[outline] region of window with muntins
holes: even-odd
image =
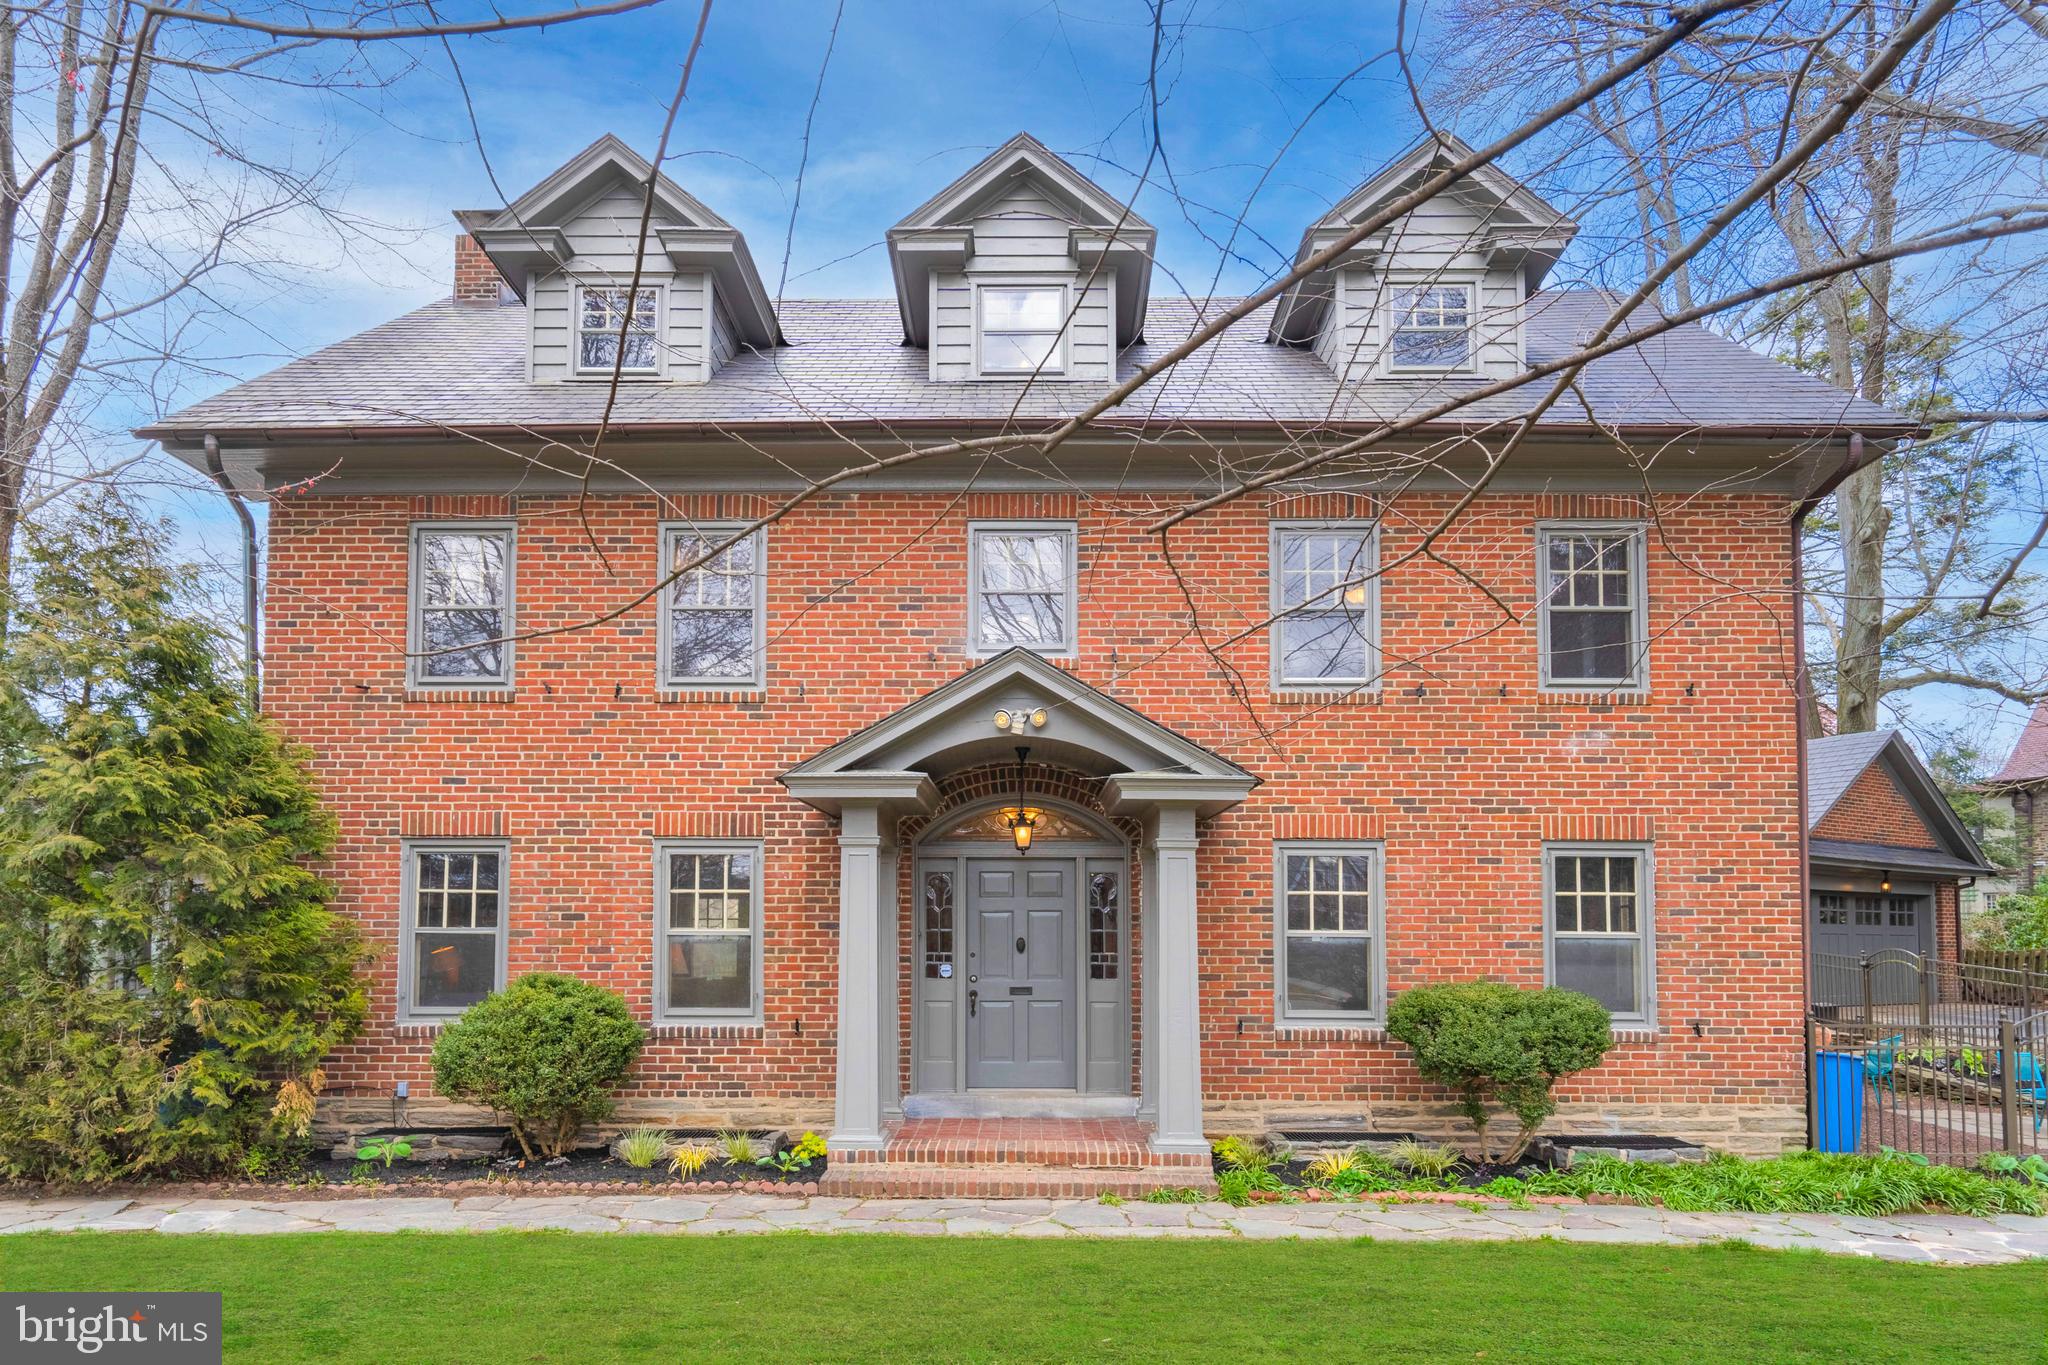
[[[1548,527],[1539,529],[1539,630],[1543,680],[1545,686],[1641,688],[1645,677],[1646,641],[1641,529],[1637,527]]]
[[[583,286],[580,292],[577,347],[577,370],[585,374],[610,374],[615,370],[628,375],[658,374],[661,360],[657,336],[660,290],[656,287]],[[620,360],[622,339],[625,357]],[[628,318],[628,300],[633,301]]]
[[[502,845],[424,844],[408,846],[405,889],[405,1012],[415,1016],[453,1015],[502,988],[505,956],[505,851]]]
[[[506,684],[510,681],[513,534],[510,526],[464,526],[417,526],[414,531],[412,601],[412,682],[427,686],[485,686]]]
[[[1274,680],[1280,687],[1371,686],[1379,673],[1377,637],[1377,535],[1371,526],[1302,526],[1282,524],[1274,526],[1272,546],[1272,610],[1278,618],[1274,624]]]
[[[930,870],[925,873],[923,893],[924,975],[932,980],[950,977],[954,959],[954,921],[955,913],[953,872],[945,870]]]
[[[666,589],[662,621],[663,681],[666,686],[715,685],[759,685],[763,680],[765,636],[760,532],[739,540],[714,557],[685,571]],[[737,527],[665,527],[666,573],[699,560],[706,552],[730,538]]]
[[[1120,879],[1115,873],[1097,872],[1090,875],[1088,888],[1089,975],[1092,980],[1117,980],[1120,973]]]
[[[658,944],[657,992],[662,1013],[669,1016],[757,1017],[760,944],[759,850],[751,846],[662,845],[658,854]]]
[[[1066,289],[1061,286],[990,286],[982,286],[977,291],[979,367],[982,374],[1024,377],[1061,375],[1065,369]]]
[[[1547,894],[1546,933],[1550,984],[1583,993],[1600,1001],[1619,1022],[1643,1022],[1650,1016],[1653,973],[1650,929],[1650,891],[1646,850],[1613,848],[1560,848],[1547,851]]]
[[[1346,1019],[1359,1020],[1378,1018],[1380,993],[1378,848],[1369,845],[1283,846],[1278,853],[1277,962],[1278,1014],[1282,1020]]]
[[[1467,368],[1472,356],[1473,288],[1470,283],[1437,283],[1397,289],[1392,297],[1390,367],[1401,370],[1454,370]]]
[[[980,526],[971,529],[971,643],[976,652],[989,655],[1018,645],[1043,653],[1069,653],[1074,649],[1075,565],[1076,532],[1072,526]]]

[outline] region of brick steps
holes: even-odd
[[[1095,1169],[1172,1168],[1205,1173],[1211,1164],[1206,1154],[1154,1152],[1146,1141],[1038,1140],[1009,1141],[998,1138],[938,1138],[908,1139],[896,1137],[880,1150],[836,1154],[833,1161],[849,1165],[1017,1165]]]
[[[1094,1198],[1106,1192],[1133,1199],[1159,1189],[1193,1188],[1213,1194],[1215,1181],[1208,1167],[1081,1167],[1013,1162],[936,1164],[899,1161],[840,1164],[835,1160],[820,1182],[819,1194],[865,1198]]]

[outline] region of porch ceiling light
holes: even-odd
[[[1016,807],[1004,812],[1003,819],[1011,832],[1015,846],[1020,854],[1028,852],[1040,813],[1027,807],[1025,803],[1025,775],[1029,746],[1019,746],[1015,749],[1018,756],[1018,799]]]

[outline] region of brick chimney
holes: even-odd
[[[498,270],[473,237],[466,230],[455,238],[453,296],[456,303],[497,305],[501,299],[502,278]]]

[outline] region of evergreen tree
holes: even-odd
[[[166,532],[101,494],[55,525],[28,534],[19,594],[0,658],[0,1172],[48,1179],[110,1179],[155,1169],[217,1166],[249,1144],[306,1132],[325,1054],[357,1033],[364,1014],[361,941],[353,926],[325,908],[331,888],[308,864],[328,851],[334,833],[299,751],[252,710],[221,633],[178,610],[183,577],[166,562]]]

